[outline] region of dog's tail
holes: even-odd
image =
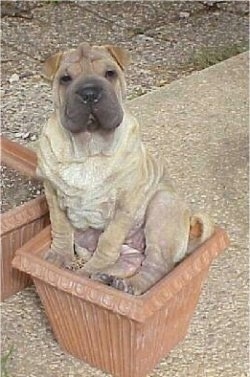
[[[207,214],[203,213],[198,213],[193,215],[192,215],[190,219],[190,230],[188,247],[187,254],[189,254],[201,244],[211,237],[214,232],[215,227],[214,223],[210,217]]]

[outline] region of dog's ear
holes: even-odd
[[[59,52],[47,58],[44,63],[42,71],[42,77],[49,81],[50,82],[52,82],[57,71],[60,65],[61,60],[63,55],[63,52]]]
[[[130,53],[125,49],[124,48],[111,45],[105,45],[105,47],[113,58],[117,61],[118,64],[121,68],[123,70],[130,64],[132,59],[131,58]]]

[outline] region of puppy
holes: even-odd
[[[112,46],[92,46],[84,42],[75,49],[57,53],[46,60],[44,67],[44,75],[52,84],[54,111],[43,130],[39,143],[37,174],[44,179],[45,191],[50,211],[52,230],[52,244],[46,258],[56,264],[61,266],[71,262],[75,251],[87,260],[80,272],[96,279],[101,280],[123,291],[137,295],[142,294],[166,274],[188,253],[212,235],[214,227],[210,219],[204,214],[192,215],[188,207],[179,197],[170,181],[164,163],[150,155],[141,141],[139,125],[136,119],[127,112],[124,105],[125,89],[124,71],[130,60],[128,53],[123,48]]]

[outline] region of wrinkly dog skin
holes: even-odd
[[[124,49],[113,46],[91,46],[83,42],[78,48],[56,54],[47,59],[44,66],[44,77],[52,82],[54,106],[54,112],[44,128],[39,141],[37,174],[44,180],[45,191],[50,210],[52,229],[52,244],[46,258],[57,265],[64,266],[71,262],[75,252],[87,261],[79,272],[101,281],[126,292],[137,295],[142,294],[172,269],[174,265],[201,243],[213,234],[213,225],[208,217],[203,214],[191,215],[190,211],[183,201],[179,198],[170,181],[162,161],[156,161],[146,150],[140,139],[139,126],[135,118],[128,114],[123,104],[125,92],[124,70],[129,62],[129,55]]]

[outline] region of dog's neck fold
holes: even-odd
[[[109,156],[113,155],[113,154],[116,149],[118,143],[120,131],[120,127],[124,127],[124,123],[118,128],[114,131],[110,132],[100,130],[92,132],[85,131],[80,133],[75,134],[70,133],[69,138],[72,150],[72,157],[77,158],[82,158],[98,156]]]

